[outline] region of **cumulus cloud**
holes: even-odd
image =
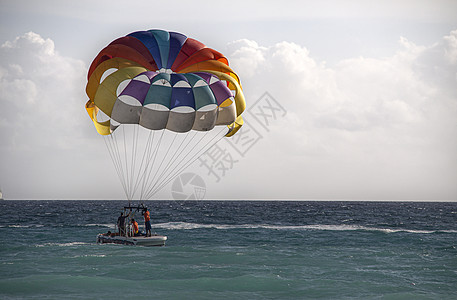
[[[29,147],[31,139],[36,147],[63,147],[66,143],[55,144],[69,132],[75,129],[74,125],[82,116],[76,109],[84,96],[83,92],[85,67],[83,62],[62,56],[55,50],[55,46],[52,40],[43,38],[36,33],[30,32],[5,43],[0,47],[1,58],[0,65],[0,100],[2,107],[0,113],[1,125],[0,129],[3,137],[8,138],[1,148],[9,147],[12,151],[16,147]]]
[[[252,77],[256,74],[256,70],[260,67],[265,64],[265,53],[268,49],[264,47],[260,47],[257,42],[245,39],[243,39],[231,43],[228,45],[229,51],[231,51],[233,56],[237,58],[237,63],[244,66],[244,76],[248,77]]]
[[[419,122],[428,116],[427,105],[440,106],[452,95],[451,100],[455,100],[455,82],[456,68],[454,64],[457,31],[453,31],[440,42],[428,47],[415,45],[402,37],[400,41],[400,48],[394,56],[385,58],[368,58],[362,57],[343,60],[330,68],[323,62],[319,63],[312,57],[306,48],[293,43],[283,42],[270,47],[261,47],[254,42],[244,40],[235,42],[230,46],[240,46],[232,51],[231,62],[235,69],[243,75],[244,80],[262,82],[261,87],[278,95],[286,95],[280,99],[293,109],[312,109],[307,116],[315,121],[314,125],[333,127],[342,130],[364,130],[378,126],[391,126],[402,123]]]
[[[457,30],[455,30],[451,32],[449,36],[445,36],[443,39],[444,49],[444,54],[446,59],[453,65],[457,64]]]
[[[240,40],[231,44],[230,63],[240,75],[246,88],[247,99],[256,99],[267,90],[288,110],[287,118],[279,124],[278,135],[273,138],[281,143],[268,145],[278,153],[296,153],[289,163],[294,165],[292,177],[309,179],[321,172],[321,180],[331,186],[350,187],[356,190],[354,184],[383,187],[386,191],[379,192],[379,198],[406,195],[406,187],[416,186],[420,192],[410,194],[421,195],[440,195],[444,198],[456,197],[457,142],[455,138],[457,131],[456,46],[457,31],[453,31],[433,45],[418,45],[400,37],[398,49],[393,56],[381,58],[358,57],[343,60],[332,66],[316,60],[306,47],[290,42],[283,42],[267,47],[248,40]],[[345,172],[345,178],[334,178],[334,173]],[[313,173],[305,170],[310,166],[321,169]],[[403,168],[402,172],[394,172],[399,168]],[[373,177],[373,171],[381,175]],[[283,155],[287,161],[290,155]]]
[[[242,199],[245,195],[238,192],[254,193],[257,198],[276,198],[421,199],[455,199],[457,195],[457,138],[457,81],[457,29],[431,45],[417,45],[405,38],[400,38],[396,54],[385,58],[353,57],[331,65],[316,59],[306,46],[287,41],[269,45],[261,45],[255,41],[244,39],[229,44],[227,56],[233,69],[240,75],[248,104],[247,110],[266,91],[287,110],[287,115],[272,124],[265,136],[237,166],[238,176],[224,178],[224,185],[240,187],[229,191],[221,190],[223,197]],[[0,156],[3,170],[0,174],[1,185],[16,190],[15,198],[42,198],[51,194],[55,197],[68,198],[70,194],[85,198],[119,197],[121,191],[106,152],[102,140],[98,138],[83,107],[86,97],[84,90],[87,67],[82,61],[63,56],[57,51],[53,41],[31,32],[0,45]],[[249,114],[244,113],[249,127]]]
[[[57,187],[61,187],[72,180],[70,173],[75,171],[77,162],[71,158],[76,158],[81,151],[76,150],[87,148],[87,141],[84,136],[85,127],[81,125],[90,123],[84,112],[84,93],[86,65],[81,61],[60,55],[51,39],[42,37],[38,34],[30,32],[9,41],[4,42],[0,47],[0,134],[1,138],[0,153],[2,168],[6,172],[1,172],[0,179],[4,188],[16,191],[16,197],[40,197]],[[54,197],[60,197],[57,192]]]

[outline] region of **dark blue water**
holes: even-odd
[[[166,247],[140,247],[116,245],[99,245],[94,242],[97,234],[115,229],[115,223],[125,201],[1,201],[0,206],[0,299],[110,299],[114,297],[148,299],[159,298],[168,299],[427,299],[457,299],[457,203],[369,202],[311,202],[159,201],[148,201],[154,231],[169,237]]]

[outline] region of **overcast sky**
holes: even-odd
[[[206,1],[175,1],[171,4],[163,1],[0,1],[0,187],[7,199],[121,199],[125,197],[102,138],[96,132],[84,108],[87,99],[85,89],[88,67],[99,51],[114,39],[137,30],[158,29],[182,32],[223,53],[241,79],[248,107],[245,113],[246,124],[238,139],[218,143],[219,150],[225,152],[225,170],[215,168],[211,170],[198,161],[186,170],[201,177],[206,185],[206,199],[306,199],[391,200],[457,200],[457,1],[445,1],[221,1],[217,4]],[[171,184],[156,195],[154,199],[172,199]]]

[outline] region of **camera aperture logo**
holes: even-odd
[[[174,200],[200,200],[204,199],[206,192],[206,184],[204,180],[198,175],[194,173],[184,173],[178,176],[173,182],[171,189],[171,193]]]

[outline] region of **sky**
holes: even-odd
[[[203,199],[380,200],[457,200],[457,2],[440,0],[349,1],[224,1],[208,5],[208,1],[175,1],[171,4],[157,1],[0,1],[0,187],[6,199],[126,199],[102,138],[96,132],[84,108],[88,67],[99,51],[113,40],[134,31],[156,29],[181,32],[224,54],[241,79],[247,104],[244,116],[246,122],[240,134],[216,144],[220,159],[209,166],[203,163],[210,157],[206,154],[184,172],[199,177],[205,191]],[[173,181],[152,199],[173,199]]]

